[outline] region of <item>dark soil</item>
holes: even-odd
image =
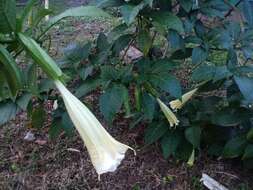
[[[154,189],[199,190],[204,189],[199,182],[200,177],[203,172],[208,174],[231,189],[239,189],[239,184],[252,187],[253,174],[239,166],[230,161],[228,162],[220,161],[202,156],[198,157],[194,166],[190,168],[184,163],[173,160],[166,160],[161,156],[161,152],[157,145],[145,147],[143,141],[143,125],[133,130],[128,130],[128,121],[124,119],[117,120],[114,124],[114,128],[106,128],[110,133],[120,141],[129,145],[137,150],[137,157],[130,150],[127,154],[126,157],[116,172],[101,175],[101,181],[98,181],[98,177],[91,163],[83,143],[78,134],[68,138],[64,133],[58,138],[54,140],[49,139],[48,134],[48,127],[41,130],[27,128],[26,114],[21,114],[15,121],[5,126],[0,129],[0,189],[5,190],[10,189],[21,190],[78,189],[98,189],[105,190],[116,189],[120,190],[141,189]],[[29,142],[23,139],[28,131],[30,131],[35,134],[35,140]]]

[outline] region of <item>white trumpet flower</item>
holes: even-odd
[[[195,94],[198,89],[199,88],[196,88],[186,93],[182,96],[182,100],[177,99],[172,101],[169,103],[171,108],[174,110],[176,110],[181,109],[186,102],[190,99],[191,99],[191,97]]]
[[[62,96],[67,110],[70,117],[72,121],[82,138],[86,146],[90,156],[92,163],[95,168],[98,175],[108,172],[112,172],[115,171],[125,156],[125,152],[129,149],[133,150],[135,154],[135,152],[132,148],[115,140],[103,127],[101,124],[88,108],[67,89],[59,80],[55,80],[54,82],[57,88],[60,92]]]
[[[179,123],[179,121],[175,115],[170,109],[167,105],[165,105],[158,97],[157,100],[162,111],[166,117],[169,122],[171,128],[172,127],[175,125],[176,127]]]

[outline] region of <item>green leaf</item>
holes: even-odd
[[[36,128],[42,128],[44,123],[46,119],[46,113],[43,107],[37,107],[37,109],[36,107],[34,111],[33,109],[32,116],[32,126]]]
[[[239,136],[235,137],[229,140],[226,144],[223,150],[223,156],[226,158],[234,158],[239,156],[243,154],[245,146],[246,146],[247,142],[245,136]]]
[[[199,148],[200,144],[201,135],[201,131],[200,127],[190,127],[186,129],[185,132],[185,136],[188,141],[192,144],[194,148]]]
[[[6,77],[7,82],[10,89],[13,97],[16,97],[18,91],[21,87],[22,83],[21,73],[14,59],[10,53],[5,49],[5,47],[0,44],[0,67],[4,72],[4,74]]]
[[[199,64],[206,60],[206,59],[208,55],[207,51],[201,47],[195,47],[194,49],[193,47],[192,56],[192,63],[195,64]]]
[[[190,144],[187,140],[183,138],[183,139],[180,143],[175,154],[175,157],[178,159],[182,159],[186,161],[188,160],[192,153],[193,148],[191,142]]]
[[[152,121],[153,118],[155,113],[155,109],[156,101],[154,97],[147,93],[143,93],[142,100],[142,107],[144,115],[144,118],[148,120]]]
[[[17,26],[17,31],[19,32],[23,31],[25,25],[26,20],[31,13],[32,10],[34,6],[38,1],[39,0],[29,0],[29,2],[27,2],[25,7],[24,7],[20,17],[19,20],[19,22]]]
[[[215,74],[215,66],[211,65],[203,64],[201,65],[194,70],[191,77],[195,82],[207,81],[213,79],[213,78]]]
[[[242,14],[243,12],[245,19],[246,17],[246,20],[250,27],[252,27],[253,25],[253,11],[252,13],[253,7],[253,2],[249,0],[244,0],[243,5],[243,9]]]
[[[161,141],[161,145],[163,153],[163,155],[166,159],[170,156],[175,154],[176,150],[177,149],[180,142],[182,138],[181,134],[177,131],[169,130],[164,136]]]
[[[143,30],[141,30],[138,34],[137,38],[137,42],[139,47],[142,52],[143,52],[144,56],[147,56],[152,45],[152,41],[149,31]]]
[[[150,15],[154,22],[158,23],[165,28],[165,30],[169,29],[173,29],[180,33],[183,33],[184,31],[183,24],[179,17],[176,16],[169,12],[158,12],[160,13],[153,12],[155,13],[151,13],[151,15]]]
[[[191,10],[193,3],[191,0],[179,0],[180,4],[186,12],[189,12]]]
[[[31,92],[33,94],[37,95],[38,93],[38,83],[37,78],[38,80],[37,72],[38,74],[37,65],[35,64],[31,64],[27,66],[27,71],[25,75],[26,80],[26,84],[28,88]]]
[[[124,20],[127,25],[128,25],[132,24],[135,20],[136,17],[139,13],[145,6],[146,5],[142,3],[136,6],[132,5],[129,5],[127,4],[120,7],[120,11]]]
[[[14,103],[10,101],[8,102],[1,102],[0,105],[0,126],[4,124],[10,120],[15,118],[16,115],[20,110],[15,103]]]
[[[38,9],[35,13],[35,14],[32,18],[32,22],[30,27],[29,30],[36,28],[44,18],[48,15],[53,14],[53,10],[42,8],[38,8]]]
[[[90,53],[91,47],[91,43],[87,42],[89,43],[83,44],[85,45],[79,44],[71,44],[64,48],[64,63],[71,64],[69,65],[74,65],[75,69],[76,67],[77,69],[80,64],[80,62],[88,58],[88,57]]]
[[[163,90],[169,93],[170,93],[170,95],[176,98],[180,98],[182,94],[182,91],[181,86],[179,80],[175,77],[171,75],[168,74],[164,75],[161,72],[159,76],[159,74],[155,76],[155,75],[150,76],[150,80],[154,85],[159,87]]]
[[[55,139],[56,137],[60,135],[60,134],[63,130],[61,123],[61,119],[57,118],[55,119],[54,119],[50,127],[49,131],[49,135],[51,139]]]
[[[245,149],[242,159],[246,159],[253,158],[253,144],[248,144]]]
[[[110,65],[105,65],[107,66],[102,66],[101,69],[101,78],[103,81],[107,81],[118,80],[120,78],[120,74],[115,67],[114,67]]]
[[[49,27],[51,27],[57,23],[61,20],[68,17],[87,17],[92,18],[94,19],[99,17],[112,18],[112,17],[101,9],[97,7],[93,6],[79,6],[81,7],[77,7],[68,9],[65,11],[54,17],[49,20]]]
[[[29,103],[32,97],[33,96],[29,93],[24,93],[23,95],[18,98],[16,104],[17,102],[17,104],[22,110],[26,110]]]
[[[114,85],[113,87],[107,90],[106,91],[105,93],[100,96],[99,101],[100,110],[104,116],[107,121],[112,122],[114,117],[115,116],[117,112],[119,112],[122,106],[124,99],[124,89],[122,86],[118,85]]]
[[[165,134],[168,129],[167,125],[166,125],[163,123],[153,123],[150,125],[149,126],[145,132],[145,134],[144,139],[146,144],[151,144],[157,141],[158,140]]]
[[[182,37],[175,31],[174,30],[170,30],[168,36],[168,40],[173,51],[179,50],[180,49],[184,49],[184,41]]]
[[[125,3],[124,0],[95,0],[95,3],[94,4],[99,7],[102,8],[113,7],[117,7]]]
[[[245,121],[250,119],[252,117],[252,113],[250,112],[246,109],[241,108],[235,109],[228,107],[229,108],[225,108],[219,111],[217,111],[212,115],[211,120],[213,124],[221,126],[236,126]]]
[[[94,80],[87,80],[77,88],[76,87],[75,93],[75,97],[76,95],[79,99],[80,98],[84,96],[88,93],[94,90],[103,83],[102,82],[100,79],[96,79]]]
[[[123,35],[118,38],[114,43],[113,47],[113,51],[117,54],[118,54],[124,49],[125,49],[132,39],[132,35],[128,34],[124,35]]]
[[[253,101],[253,78],[246,77],[242,76],[238,77],[240,76],[234,76],[234,79],[242,94],[246,100],[250,103],[252,103]]]
[[[173,60],[180,60],[188,58],[192,56],[192,48],[185,48],[185,50],[178,50],[173,53],[170,58]]]
[[[40,82],[39,87],[39,91],[40,93],[44,92],[48,92],[50,90],[55,88],[53,81],[49,79],[42,79]]]
[[[31,38],[21,33],[18,33],[18,36],[20,41],[24,46],[27,51],[31,56],[37,64],[41,65],[40,66],[47,75],[51,78],[55,80],[59,80],[60,77],[62,77],[62,72],[55,62],[35,41]]]
[[[71,119],[70,118],[69,114],[67,112],[63,112],[65,113],[62,113],[61,118],[61,125],[64,130],[65,131],[67,135],[71,136],[73,134],[75,126],[74,128],[74,126]]]
[[[252,128],[248,131],[247,136],[247,140],[252,141],[253,141],[253,128]]]
[[[88,77],[92,75],[94,67],[92,65],[90,66],[89,66],[85,68],[81,68],[79,71],[79,76],[80,76],[82,80],[86,80],[87,78]]]
[[[97,45],[98,51],[103,51],[110,48],[111,46],[111,45],[108,41],[107,37],[104,33],[100,33],[97,39]]]
[[[0,3],[0,33],[5,33],[3,34],[10,33],[16,30],[16,1],[14,0],[1,0]]]

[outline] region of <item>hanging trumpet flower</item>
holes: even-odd
[[[170,109],[167,105],[165,105],[158,97],[157,100],[162,111],[166,117],[169,122],[170,126],[170,127],[177,126],[179,123],[179,121],[175,115]]]
[[[198,89],[199,88],[196,88],[186,93],[182,96],[182,100],[177,99],[172,101],[169,103],[171,108],[174,110],[176,110],[181,109],[186,102],[190,99],[191,99],[191,97],[195,94]]]
[[[116,170],[121,161],[124,157],[127,150],[132,148],[115,140],[103,127],[101,124],[86,106],[79,100],[58,80],[54,81],[57,88],[60,92],[62,96],[67,110],[69,114],[71,119],[82,138],[87,148],[93,164],[96,170],[99,175],[108,172],[112,172]]]
[[[101,124],[88,108],[69,91],[60,80],[62,77],[62,72],[50,56],[32,39],[22,34],[17,35],[26,49],[31,55],[31,56],[42,68],[48,75],[49,77],[53,79],[54,83],[61,94],[67,110],[70,117],[86,146],[88,151],[91,158],[92,163],[96,170],[99,175],[108,172],[112,172],[116,170],[118,166],[121,162],[125,155],[125,152],[129,149],[134,150],[130,147],[117,141],[105,130]]]

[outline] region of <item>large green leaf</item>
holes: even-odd
[[[114,85],[112,88],[108,89],[105,93],[100,96],[99,102],[100,110],[104,116],[107,121],[112,122],[113,119],[117,112],[119,112],[123,103],[124,99],[124,93],[125,89],[122,86],[118,85]]]
[[[245,151],[243,155],[243,159],[246,159],[253,158],[253,144],[248,144],[246,148],[245,147]]]
[[[162,146],[163,155],[166,159],[167,158],[172,155],[174,155],[179,144],[182,138],[182,135],[177,131],[176,131],[171,130],[167,132],[164,136],[161,141],[161,148]]]
[[[253,103],[253,78],[246,77],[242,76],[238,77],[239,76],[236,76],[234,77],[235,81],[244,97],[249,103]]]
[[[151,83],[165,91],[169,93],[170,93],[171,96],[178,98],[180,98],[182,94],[182,90],[181,87],[180,82],[177,78],[172,75],[168,74],[164,74],[160,73],[162,74],[154,75],[150,76],[150,79]]]
[[[186,129],[185,132],[185,136],[188,141],[192,144],[194,148],[199,148],[200,144],[201,135],[201,131],[200,127],[190,127]]]
[[[168,40],[173,51],[180,50],[180,49],[184,50],[184,41],[182,37],[174,30],[170,30],[169,33],[167,40]]]
[[[195,47],[192,52],[192,63],[195,64],[199,64],[206,60],[206,59],[208,55],[208,53],[204,48],[200,47]]]
[[[16,1],[14,0],[0,0],[0,33],[11,33],[11,32],[16,30]]]
[[[93,80],[87,80],[78,87],[76,88],[75,92],[75,96],[77,96],[79,98],[85,96],[85,95],[93,90],[95,90],[98,86],[102,84],[102,81],[100,79],[97,79]]]
[[[125,1],[123,0],[94,0],[96,1],[92,4],[94,4],[99,7],[101,8],[114,7],[119,6],[123,4],[124,4]]]
[[[248,131],[247,136],[247,140],[252,141],[253,141],[253,128],[252,128]]]
[[[132,39],[132,35],[128,34],[124,35],[123,35],[118,38],[114,43],[113,47],[113,51],[117,54],[119,54],[122,50],[126,48]]]
[[[183,24],[179,17],[176,16],[169,12],[161,12],[157,13],[153,13],[150,15],[154,22],[160,24],[163,28],[164,26],[165,30],[169,29],[173,29],[180,33],[184,32]]]
[[[186,12],[189,12],[191,10],[193,3],[193,1],[189,0],[179,0],[180,4]]]
[[[17,26],[17,30],[18,32],[22,31],[26,23],[25,24],[26,20],[31,13],[32,10],[34,6],[38,1],[39,0],[29,0],[29,1],[23,9],[23,10],[19,18],[19,21]]]
[[[253,25],[253,10],[252,12],[253,8],[253,2],[249,0],[244,0],[243,5],[243,13],[246,20],[250,27],[252,27]]]
[[[136,5],[130,4],[126,4],[120,7],[120,11],[124,20],[127,25],[128,25],[132,24],[135,20],[135,19],[141,10],[147,6],[147,5],[151,5],[153,0],[145,0],[140,3],[141,4]]]
[[[134,22],[135,19],[139,12],[143,7],[141,6],[128,5],[124,5],[120,7],[120,11],[124,20],[127,25],[129,25]]]
[[[54,25],[61,20],[68,17],[84,17],[95,18],[93,19],[100,17],[105,17],[110,18],[112,17],[101,9],[97,7],[93,6],[79,6],[81,7],[70,8],[63,12],[58,15],[57,15],[49,20],[49,26],[53,26]]]
[[[18,33],[18,36],[20,41],[24,46],[28,53],[29,53],[36,63],[40,65],[40,66],[47,75],[51,78],[55,80],[60,78],[62,76],[62,72],[53,59],[47,54],[45,50],[42,49],[36,41],[29,37],[21,33]]]
[[[142,107],[144,115],[144,118],[150,120],[150,122],[153,118],[155,113],[155,109],[156,101],[154,97],[147,93],[143,93],[142,100]]]
[[[0,67],[4,72],[4,74],[10,90],[14,98],[16,96],[19,89],[21,88],[22,80],[20,69],[18,67],[14,59],[10,53],[5,49],[5,47],[0,44]]]
[[[20,110],[15,103],[14,103],[10,101],[8,102],[1,102],[0,105],[0,126],[4,124],[10,120],[15,118],[16,115]]]
[[[244,151],[244,149],[246,145],[246,137],[244,136],[239,136],[235,137],[228,141],[225,146],[223,150],[223,156],[226,158],[234,158],[240,156]]]
[[[241,108],[235,109],[229,107],[221,110],[217,111],[211,116],[211,120],[213,124],[221,126],[237,126],[241,123],[245,121],[250,119],[253,115],[253,114],[246,109]]]
[[[149,126],[145,132],[145,134],[144,139],[146,144],[151,144],[155,142],[161,138],[166,132],[168,130],[168,126],[166,124],[162,123],[153,123],[150,125]]]
[[[137,40],[137,42],[139,47],[142,52],[143,52],[144,56],[147,56],[152,45],[152,39],[149,32],[150,31],[142,30],[138,33]]]
[[[43,107],[43,106],[39,107],[38,107],[33,110],[32,115],[32,126],[36,128],[42,128],[46,118],[46,112]]]
[[[17,102],[17,104],[22,110],[26,110],[29,103],[32,97],[33,96],[29,93],[24,93],[23,95],[18,98],[16,104]]]

